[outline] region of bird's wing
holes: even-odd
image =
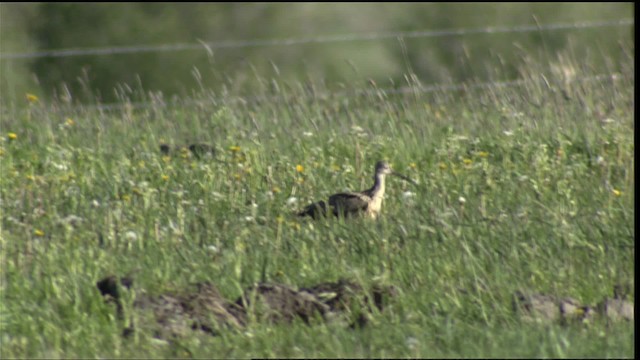
[[[340,193],[332,195],[329,199],[329,205],[333,207],[333,211],[335,215],[342,214],[346,215],[347,214],[357,213],[357,212],[366,210],[371,200],[368,196],[362,193],[353,192],[355,193]]]

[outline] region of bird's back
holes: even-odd
[[[329,204],[332,208],[335,216],[343,215],[344,217],[356,215],[367,210],[371,199],[368,195],[363,192],[350,192],[348,193],[340,193],[332,195],[329,199]]]

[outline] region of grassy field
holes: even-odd
[[[610,294],[615,283],[634,283],[634,80],[632,57],[619,78],[595,78],[579,63],[541,78],[535,65],[523,74],[522,84],[388,95],[371,83],[367,92],[320,96],[322,84],[289,84],[269,79],[260,91],[267,101],[212,101],[208,93],[197,94],[201,104],[102,111],[87,107],[71,108],[63,103],[47,105],[32,97],[26,109],[3,109],[1,127],[1,262],[0,349],[2,357],[168,357],[183,356],[229,358],[256,357],[634,357],[633,323],[541,324],[523,322],[511,308],[512,293],[519,289],[569,296],[591,306]],[[264,280],[299,286],[347,278],[369,285],[375,282],[397,286],[398,295],[383,312],[374,312],[370,325],[356,331],[335,323],[278,325],[254,323],[242,331],[230,330],[214,336],[198,332],[170,343],[154,340],[151,331],[140,330],[126,340],[121,335],[123,325],[95,288],[96,281],[109,274],[125,275],[133,272],[136,288],[155,294],[186,287],[198,281],[212,281],[228,299],[236,299],[245,287]],[[313,222],[293,215],[305,205],[341,190],[361,190],[371,185],[374,162],[383,159],[419,183],[417,187],[390,177],[381,218]],[[206,141],[216,147],[215,159],[196,159],[186,151],[163,157],[157,146],[162,142],[177,145]],[[151,96],[140,92],[138,99],[152,101]]]

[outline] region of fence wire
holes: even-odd
[[[260,40],[256,39],[250,40],[211,42],[187,43],[152,45],[139,45],[133,46],[59,49],[20,53],[0,53],[0,60],[30,59],[47,57],[52,58],[78,56],[97,56],[165,52],[170,52],[194,50],[206,50],[210,52],[214,50],[236,48],[264,46],[289,46],[309,44],[383,40],[402,38],[429,38],[483,34],[518,33],[583,29],[634,25],[634,19],[622,19],[611,21],[544,24],[536,25],[505,26],[459,29],[425,30],[419,31],[389,32],[355,33],[338,35],[298,38]]]

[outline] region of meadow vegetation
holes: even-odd
[[[285,357],[634,357],[634,323],[597,320],[569,325],[527,323],[518,318],[510,306],[513,292],[522,289],[573,297],[588,305],[610,295],[615,283],[634,284],[634,57],[625,58],[616,77],[597,77],[575,57],[554,58],[555,67],[530,63],[520,71],[521,82],[510,86],[474,87],[423,92],[416,81],[407,81],[409,92],[386,92],[371,82],[365,91],[327,92],[322,83],[261,79],[255,98],[222,98],[203,90],[188,101],[164,102],[155,93],[140,91],[135,97],[150,102],[148,107],[136,107],[123,92],[119,108],[105,109],[27,98],[28,105],[19,109],[2,108],[0,153],[2,269],[0,323],[2,357]],[[384,312],[375,312],[366,328],[353,330],[337,323],[274,325],[259,322],[215,336],[199,333],[167,343],[154,340],[151,332],[141,330],[125,340],[120,333],[130,320],[120,321],[95,288],[96,281],[109,274],[134,275],[136,288],[154,294],[182,288],[199,281],[212,281],[226,298],[237,298],[245,287],[263,280],[298,287],[347,277],[368,286],[375,282],[397,287],[399,294]],[[302,206],[338,191],[363,189],[370,186],[374,163],[384,159],[420,184],[416,186],[389,178],[381,219],[314,221],[293,216]],[[210,143],[216,154],[198,159],[185,150],[162,155],[159,144],[181,145],[196,142]]]

